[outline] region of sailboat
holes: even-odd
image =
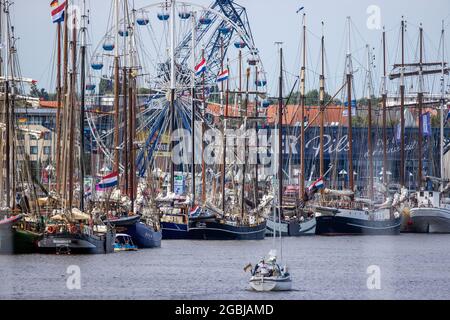
[[[367,45],[368,53],[367,78],[368,120],[368,135],[369,173],[370,177],[369,186],[369,197],[365,199],[359,199],[355,197],[354,186],[354,175],[352,145],[352,84],[353,80],[352,57],[350,43],[350,16],[347,20],[348,28],[348,46],[346,58],[346,80],[345,85],[347,89],[347,93],[348,141],[349,143],[347,160],[348,164],[349,190],[334,190],[326,189],[321,193],[321,198],[315,207],[316,213],[316,235],[350,235],[354,234],[369,235],[399,235],[402,217],[395,206],[393,206],[392,199],[388,199],[382,204],[374,204],[373,169],[372,120],[372,101],[373,95],[372,90],[370,68],[370,49]]]
[[[440,121],[440,166],[441,178],[437,178],[428,176],[424,178],[428,183],[429,188],[425,190],[421,189],[415,193],[415,206],[410,211],[410,220],[409,231],[420,233],[450,233],[450,184],[446,184],[444,177],[444,121],[445,95],[445,75],[448,74],[449,70],[445,61],[445,50],[444,39],[445,31],[443,26],[441,33],[442,59],[441,66],[441,88]],[[419,74],[422,78],[422,67],[423,63],[421,59],[419,63]],[[420,27],[421,50],[422,52],[422,36],[423,31]],[[440,190],[436,192],[432,185],[439,185]],[[423,133],[419,131],[419,136]],[[419,99],[419,104],[421,103],[421,99]],[[419,56],[422,58],[422,54]]]
[[[251,288],[256,291],[287,291],[292,289],[292,280],[286,266],[281,267],[277,260],[277,253],[275,249],[272,249],[267,256],[252,268],[250,264],[243,269],[246,270],[251,267],[251,276],[249,283]],[[282,166],[282,142],[281,137],[279,135],[277,155],[278,153],[278,158],[276,162],[278,167],[277,181],[272,185],[273,189],[278,188],[280,189],[280,185],[283,178],[281,165]],[[277,206],[278,211],[273,206],[273,221],[280,221],[283,213],[282,200],[282,193],[278,191]],[[279,84],[280,88],[280,105],[282,105],[282,93],[283,51],[280,43],[278,43],[280,52],[280,80]],[[281,229],[273,231],[273,248],[278,238],[280,243],[280,252],[282,252],[282,238]],[[280,121],[278,124],[279,128],[283,125]],[[281,107],[279,111],[281,112]]]
[[[283,183],[283,176],[280,177],[279,196],[283,209],[283,213],[279,219],[276,215],[273,220],[269,215],[267,222],[266,234],[270,236],[279,229],[282,236],[292,236],[315,235],[316,220],[313,212],[306,207],[308,199],[305,195],[305,110],[305,104],[306,58],[306,16],[304,13],[303,18],[303,62],[300,74],[300,94],[301,114],[300,151],[300,160],[299,191],[289,192],[288,187],[284,190]],[[283,109],[282,91],[280,91],[278,117],[278,132],[279,138],[281,140],[283,123],[282,117]],[[280,78],[280,90],[282,90],[282,82],[283,72],[281,69]],[[283,158],[281,155],[278,160],[281,164],[280,167],[283,168]],[[280,63],[282,68],[283,61],[281,56]],[[294,193],[290,198],[289,193]],[[286,202],[283,198],[287,197]],[[288,201],[294,199],[297,201]],[[280,174],[283,173],[281,168]]]
[[[73,26],[77,26],[76,14],[68,13],[69,2],[68,0],[60,5],[65,12],[64,16],[64,93],[66,100],[64,98],[62,119],[57,124],[59,134],[58,139],[62,140],[62,153],[56,158],[58,168],[57,177],[58,181],[56,205],[48,214],[44,236],[37,243],[39,253],[73,254],[89,254],[112,253],[115,236],[115,230],[109,225],[103,224],[99,217],[84,213],[84,194],[82,186],[84,182],[83,167],[84,144],[83,143],[84,104],[85,88],[81,88],[81,105],[78,109],[76,92],[77,84],[77,42],[78,28],[72,28],[71,45],[71,68],[69,73],[69,33],[68,20],[72,19]],[[85,2],[83,2],[81,57],[81,81],[84,85],[86,50],[86,23],[87,19]],[[81,175],[79,179],[81,193],[79,199],[78,207],[74,206],[75,177],[74,173],[76,152],[75,143],[79,138],[79,166]],[[80,136],[76,137],[78,131]],[[63,21],[59,20],[58,25]]]
[[[122,8],[119,1],[114,0],[112,13],[114,16],[112,29],[114,33],[114,42],[105,42],[102,47],[106,51],[114,51],[114,87],[113,110],[112,114],[114,118],[113,138],[114,148],[113,171],[102,177],[96,187],[99,191],[92,209],[101,216],[103,223],[113,226],[117,232],[128,234],[139,248],[151,248],[160,247],[162,236],[159,223],[149,208],[148,198],[144,195],[146,187],[145,181],[139,181],[136,176],[136,166],[135,162],[136,154],[136,111],[138,107],[137,94],[138,61],[136,57],[135,38],[136,17],[134,7],[130,10],[128,1],[124,1]],[[119,42],[119,34],[123,39],[123,43]],[[92,69],[97,68],[94,63]]]
[[[257,240],[264,239],[266,225],[257,205],[249,208],[245,196],[247,161],[246,151],[242,160],[240,175],[240,195],[227,197],[230,193],[226,186],[226,180],[229,172],[234,172],[234,164],[226,163],[226,142],[223,145],[223,162],[220,166],[221,188],[222,199],[219,207],[216,200],[216,174],[211,179],[211,185],[207,186],[207,166],[202,155],[202,160],[201,178],[202,190],[200,199],[197,199],[195,187],[197,174],[195,168],[195,148],[193,148],[191,162],[191,196],[174,192],[175,172],[173,164],[171,166],[169,188],[164,196],[158,196],[155,200],[160,203],[160,209],[162,213],[161,222],[164,238],[177,239],[222,240]],[[192,47],[192,68],[190,72],[191,76],[191,133],[192,145],[196,145],[197,138],[195,134],[195,118],[198,113],[195,99],[196,95],[196,82],[195,78],[196,70],[202,70],[202,66],[205,62],[204,49],[201,55],[202,61],[199,65],[195,65],[195,57],[197,22],[192,14]],[[231,118],[228,114],[229,104],[229,89],[230,67],[224,65],[225,55],[224,57],[223,38],[222,41],[220,70],[216,80],[220,87],[220,104],[223,111],[223,134],[226,141],[227,121]],[[247,86],[244,92],[240,85],[237,95],[245,94],[245,99],[241,106],[245,111],[241,112],[241,117],[234,117],[236,122],[240,122],[241,130],[247,129],[250,69],[248,67],[246,80]],[[203,89],[201,93],[201,99],[203,104],[201,116],[202,124],[200,141],[204,141],[205,127],[206,98],[204,86],[205,75],[203,71],[202,79]],[[171,66],[171,113],[173,117],[173,99],[176,95],[175,81],[178,71]],[[242,54],[239,50],[239,84],[241,81]],[[175,65],[173,51],[171,49],[171,65]],[[185,176],[181,172],[175,175],[182,180]],[[207,196],[207,188],[211,190],[211,197]],[[247,142],[245,138],[244,148],[247,149]],[[224,104],[223,96],[225,92],[226,99]],[[173,0],[172,5],[173,11],[175,5]],[[175,28],[172,24],[171,31]],[[219,37],[225,37],[221,33]],[[175,16],[175,11],[171,14]],[[172,127],[172,131],[176,128]]]
[[[1,100],[4,107],[0,119],[0,250],[0,254],[27,253],[34,253],[36,249],[36,242],[42,235],[42,224],[39,218],[39,204],[35,201],[37,197],[35,189],[35,185],[30,176],[30,161],[25,153],[18,155],[17,148],[23,148],[24,139],[18,139],[18,137],[28,135],[36,137],[42,137],[42,132],[31,130],[25,125],[19,125],[16,116],[15,110],[19,104],[32,102],[33,98],[25,94],[21,89],[23,85],[33,84],[34,80],[20,77],[17,66],[18,58],[14,28],[11,24],[10,5],[2,3],[0,7],[1,20],[6,22],[1,24],[0,33],[6,45],[1,49],[4,56],[2,68],[3,73],[0,80],[3,88]]]

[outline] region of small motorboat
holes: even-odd
[[[251,271],[252,276],[249,281],[250,286],[253,290],[261,292],[268,291],[288,291],[292,289],[292,282],[291,277],[288,271],[286,266],[282,267],[277,263],[276,258],[276,254],[275,250],[271,250],[267,259],[262,259]],[[248,269],[252,265],[249,265],[244,269]]]
[[[114,246],[114,252],[133,251],[137,251],[138,247],[134,244],[131,236],[126,234],[116,234],[116,236]]]

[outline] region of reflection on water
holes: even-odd
[[[271,249],[273,240],[255,241],[163,241],[162,248],[104,255],[80,256],[29,255],[13,256],[0,256],[0,298],[29,299],[35,298],[44,299],[52,298],[59,299],[118,299],[122,298],[145,299],[374,299],[378,298],[397,299],[450,299],[450,235],[426,235],[404,234],[399,236],[349,237],[319,237],[283,238],[283,254],[293,278],[293,291],[281,293],[258,293],[248,290],[247,281],[250,275],[243,272],[243,267],[249,262],[255,263]],[[81,274],[81,290],[67,290],[67,268],[72,265],[79,266]],[[372,265],[380,266],[381,290],[371,290],[367,289],[367,268]]]

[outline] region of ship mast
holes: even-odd
[[[225,214],[225,210],[226,190],[226,167],[227,161],[226,163],[227,141],[227,137],[226,133],[227,129],[227,122],[229,103],[229,76],[226,82],[225,104],[224,113],[224,117],[223,148],[222,163],[223,161],[222,170],[222,210],[223,214]],[[227,62],[227,70],[229,70],[228,60]]]
[[[441,74],[441,95],[440,118],[440,166],[441,180],[440,191],[443,192],[445,184],[444,179],[444,139],[444,118],[445,96],[445,36],[444,21],[442,21],[442,29],[441,33],[442,37],[442,51]]]
[[[56,86],[57,102],[56,125],[56,149],[54,153],[56,158],[56,177],[55,175],[56,191],[58,195],[60,191],[60,175],[61,145],[61,119],[62,99],[61,76],[61,36],[62,38],[61,22],[57,22],[57,72]],[[67,14],[67,1],[65,7],[65,11]],[[64,24],[65,24],[67,19],[64,19]]]
[[[282,43],[278,42],[277,44],[279,47],[280,64],[279,87],[278,110],[278,171],[278,195],[279,217],[280,220],[283,215],[282,210],[283,201],[282,197],[283,193],[283,157],[282,148],[283,150],[282,143],[282,131],[283,123],[282,125],[283,102],[283,52]],[[281,237],[281,231],[280,234]]]
[[[87,16],[86,11],[86,5],[85,0],[83,0],[83,9],[82,22],[81,37],[82,35],[81,44],[81,94],[80,117],[80,127],[79,131],[80,135],[80,191],[79,195],[80,199],[80,210],[84,212],[84,178],[85,174],[84,155],[84,145],[85,147],[84,138],[84,132],[85,110],[85,100],[86,78],[86,32],[87,30],[86,23]]]
[[[347,72],[346,76],[347,80],[347,98],[348,106],[347,104],[348,116],[348,142],[349,146],[348,153],[348,166],[349,186],[350,190],[354,192],[354,178],[353,163],[352,140],[352,72],[353,72],[352,68],[351,45],[350,33],[351,29],[351,21],[349,16],[348,19],[348,45],[346,67],[346,72]]]
[[[176,26],[175,22],[176,10],[176,1],[172,0],[171,7],[171,16],[170,41],[171,39],[170,48],[170,104],[170,135],[174,132],[175,128],[175,99],[176,83],[175,46],[175,38]],[[170,191],[174,193],[174,185],[175,165],[173,161],[172,162],[172,156],[170,158]],[[170,150],[169,154],[171,155],[174,147],[174,142],[171,138],[170,146]]]
[[[404,38],[405,26],[405,22],[402,18],[401,25],[401,64],[400,87],[400,120],[401,124],[400,133],[401,137],[400,138],[400,148],[401,146],[400,155],[400,184],[403,188],[405,185],[405,123],[404,112],[405,107],[404,103],[405,95],[405,90],[404,67],[405,63],[404,56]]]
[[[114,68],[114,169],[113,171],[119,175],[119,89],[119,28],[119,0],[115,0],[114,4],[115,20],[115,37]]]
[[[300,78],[300,97],[301,113],[300,150],[300,170],[299,177],[300,193],[300,197],[302,200],[305,192],[305,135],[305,121],[304,123],[305,115],[305,92],[306,70],[306,14],[303,14],[303,33],[302,64]]]
[[[382,121],[383,143],[383,168],[382,172],[383,178],[383,184],[387,187],[387,127],[387,105],[386,107],[387,101],[387,76],[386,53],[386,34],[384,26],[383,28],[383,66],[382,89]]]
[[[419,152],[418,161],[418,168],[417,185],[419,191],[422,186],[423,176],[422,169],[423,171],[422,159],[423,153],[422,155],[423,133],[423,119],[422,115],[423,99],[423,73],[422,75],[423,69],[423,29],[421,24],[418,32],[420,32],[419,45],[419,83],[417,101],[418,99],[418,109],[419,125],[418,148],[418,154]]]
[[[134,32],[135,24],[128,21],[128,27],[130,35],[129,42],[130,52],[128,76],[129,80],[128,91],[128,96],[129,98],[128,103],[129,107],[128,108],[129,130],[128,134],[129,138],[128,147],[129,169],[128,194],[130,198],[131,204],[131,212],[134,212],[135,200],[135,179],[136,175],[135,160],[135,146],[136,124],[136,105],[137,101],[136,82],[136,76],[133,72],[133,68],[138,66],[135,60],[135,34]],[[136,21],[135,16],[135,10],[133,6],[132,15],[132,21]]]
[[[372,202],[374,199],[374,181],[373,172],[374,168],[373,157],[372,132],[372,105],[373,89],[371,69],[372,65],[371,53],[369,45],[366,45],[367,51],[367,89],[368,111],[368,149],[369,171],[369,198]]]
[[[246,73],[246,89],[243,114],[244,112],[244,121],[242,129],[243,129],[243,133],[242,137],[244,140],[243,148],[244,146],[243,155],[242,180],[241,204],[241,213],[243,218],[245,213],[244,207],[245,187],[246,175],[247,153],[247,125],[248,111],[249,89],[250,68],[247,68]],[[240,58],[242,57],[240,54]]]
[[[3,4],[3,9],[4,17],[6,24],[4,30],[2,30],[4,33],[3,39],[6,43],[6,47],[4,51],[4,73],[5,77],[4,86],[4,96],[5,118],[6,131],[5,134],[6,141],[5,145],[6,151],[6,163],[5,167],[6,171],[6,203],[8,208],[12,208],[11,203],[11,196],[12,192],[11,187],[11,124],[11,113],[9,99],[9,54],[10,50],[9,33],[9,21],[8,17],[9,9],[9,2],[5,1]]]
[[[195,204],[195,189],[196,183],[195,185],[196,180],[195,159],[195,117],[196,111],[195,92],[196,94],[195,87],[195,81],[196,53],[196,19],[194,11],[191,18],[192,20],[192,50],[192,64],[191,87],[191,146],[192,150],[191,157],[191,190],[192,204]]]
[[[323,177],[324,173],[324,120],[325,98],[325,80],[324,73],[325,75],[324,64],[324,37],[323,28],[324,24],[322,21],[322,26],[321,49],[321,72],[319,80],[320,88],[319,96],[320,104],[320,111],[319,109],[320,117],[320,177]]]
[[[70,79],[70,98],[69,132],[69,157],[68,172],[67,172],[69,179],[68,202],[68,206],[70,213],[73,207],[74,183],[74,162],[75,130],[75,120],[76,96],[75,92],[76,86],[76,65],[77,31],[77,25],[76,14],[73,14],[73,26],[71,46],[72,52],[71,61],[72,67]]]

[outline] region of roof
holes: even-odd
[[[40,100],[39,102],[39,106],[42,108],[55,108],[55,110],[58,106],[58,101],[48,101]]]

